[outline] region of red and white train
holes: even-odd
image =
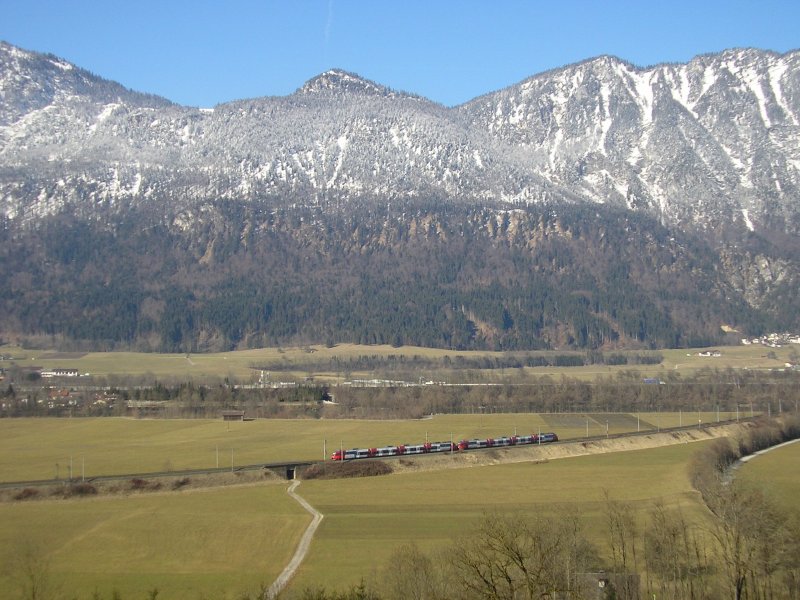
[[[330,459],[336,461],[369,458],[460,451],[497,447],[558,442],[558,437],[554,432],[528,435],[481,439],[462,440],[457,443],[449,442],[432,442],[423,444],[388,446],[377,448],[366,448],[342,450],[338,450],[332,453]]]

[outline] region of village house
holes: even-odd
[[[42,370],[40,374],[42,378],[65,377],[78,377],[80,372],[76,369],[72,369],[54,368],[52,369],[48,369]]]

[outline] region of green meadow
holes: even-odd
[[[663,427],[714,423],[717,413],[678,413],[524,414],[440,415],[420,420],[259,420],[243,422],[224,422],[220,419],[157,420],[120,418],[54,418],[0,419],[0,482],[50,479],[102,475],[141,473],[236,466],[274,462],[319,460],[340,447],[374,447],[383,445],[455,440],[552,431],[564,439],[637,431],[652,431]],[[719,419],[734,416],[721,413]]]
[[[116,588],[123,599],[143,597],[147,591],[157,587],[165,598],[231,598],[271,581],[287,562],[310,517],[286,495],[284,484],[267,483],[235,488],[70,500],[47,500],[0,504],[0,562],[11,565],[21,549],[32,548],[48,561],[50,579],[83,599],[96,589],[106,596]],[[402,474],[370,478],[303,482],[297,491],[325,515],[306,561],[292,584],[293,591],[320,585],[340,589],[380,574],[394,548],[413,541],[426,551],[442,550],[487,512],[496,510],[526,513],[555,513],[561,509],[580,515],[590,535],[601,549],[605,544],[605,492],[614,500],[629,502],[642,520],[656,499],[681,507],[689,514],[700,515],[699,505],[686,477],[686,462],[700,444],[684,444],[656,449],[556,460],[546,463],[524,463]],[[15,582],[7,574],[0,587],[11,590]]]

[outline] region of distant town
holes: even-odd
[[[744,345],[755,345],[760,344],[768,347],[779,348],[789,344],[800,344],[800,334],[792,333],[771,333],[760,337],[750,338],[742,338],[740,342]]]

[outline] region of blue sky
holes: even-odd
[[[332,67],[342,68],[396,89],[416,93],[446,105],[454,105],[507,86],[541,72],[602,54],[613,54],[642,67],[662,62],[685,62],[697,55],[733,47],[755,47],[783,52],[800,47],[800,2],[794,0],[591,1],[587,0],[439,0],[191,0],[100,0],[0,0],[0,38],[25,49],[49,52],[132,89],[161,95],[181,104],[206,107],[230,100],[291,93],[308,79]]]

